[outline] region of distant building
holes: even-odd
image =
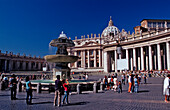
[[[48,64],[50,63],[45,62],[44,58],[39,57],[41,56],[38,57],[34,56],[35,57],[30,56],[32,55],[26,56],[24,53],[21,57],[20,53],[19,53],[15,55],[11,52],[9,54],[6,50],[6,53],[1,53],[1,49],[0,52],[0,72],[4,72],[19,71],[42,71],[43,66],[44,67],[47,67],[48,70],[52,70],[52,68],[53,64]]]
[[[145,19],[141,21],[141,26],[137,26],[133,29],[135,29],[135,33],[130,34],[130,32],[127,32],[123,29],[121,32],[115,25],[114,27],[111,17],[107,27],[104,29],[102,33],[97,35],[95,34],[81,36],[81,39],[77,39],[77,37],[76,36],[74,42],[76,47],[68,49],[69,54],[80,56],[77,62],[70,64],[72,71],[79,72],[89,72],[96,71],[113,72],[117,72],[118,70],[117,64],[118,60],[123,59],[127,59],[126,65],[128,70],[163,70],[167,69],[170,70],[170,35],[170,20],[159,20]]]

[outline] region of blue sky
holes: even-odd
[[[51,53],[48,46],[50,41],[58,37],[62,30],[67,34],[67,37],[71,37],[73,40],[77,35],[79,39],[83,35],[94,33],[102,33],[103,29],[107,26],[111,15],[115,26],[117,26],[121,31],[123,28],[127,31],[131,31],[131,34],[134,30],[133,29],[136,25],[140,25],[140,21],[143,19],[170,19],[170,10],[169,3],[170,5],[170,0],[108,0],[0,0],[0,49],[3,52],[7,51],[10,52],[23,54],[24,52],[27,56],[29,54],[38,56],[38,55],[42,56],[55,53],[54,48]]]

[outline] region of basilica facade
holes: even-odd
[[[91,72],[95,71],[112,72],[116,72],[120,71],[118,63],[119,60],[124,59],[126,60],[125,65],[126,63],[127,68],[125,69],[130,70],[137,70],[135,71],[142,70],[154,70],[170,70],[170,20],[150,19],[145,19],[141,21],[141,26],[138,26],[134,27],[135,33],[130,34],[132,33],[126,31],[123,29],[120,31],[117,27],[113,25],[113,22],[111,17],[107,27],[105,28],[101,34],[93,34],[85,36],[85,35],[80,37],[82,38],[78,40],[76,36],[74,41],[75,45],[74,49],[73,47],[68,49],[68,53],[71,55],[75,55],[79,57],[78,61],[69,65],[72,71],[77,72]]]

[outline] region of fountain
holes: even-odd
[[[73,47],[75,45],[73,41],[72,40],[67,38],[66,34],[63,33],[63,30],[62,32],[58,38],[51,41],[49,45],[55,47],[57,47],[57,50],[56,55],[48,55],[44,57],[47,62],[50,62],[55,63],[55,68],[53,68],[53,80],[55,80],[57,75],[60,75],[61,79],[69,79],[70,81],[70,68],[68,67],[68,63],[75,63],[73,62],[77,61],[78,57],[73,55],[68,55],[67,48],[68,47]]]

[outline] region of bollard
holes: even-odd
[[[93,86],[93,93],[97,93],[98,92],[97,87],[97,83],[95,82]]]
[[[19,92],[22,92],[22,84],[23,83],[19,82]]]
[[[81,94],[81,85],[79,84],[77,84],[77,94]]]
[[[41,93],[41,83],[38,83],[37,86],[37,93]]]
[[[1,81],[1,90],[5,90],[4,83],[4,81]]]
[[[52,90],[52,83],[49,83],[49,94]]]
[[[104,89],[104,83],[102,81],[100,84],[100,90],[103,91]]]

